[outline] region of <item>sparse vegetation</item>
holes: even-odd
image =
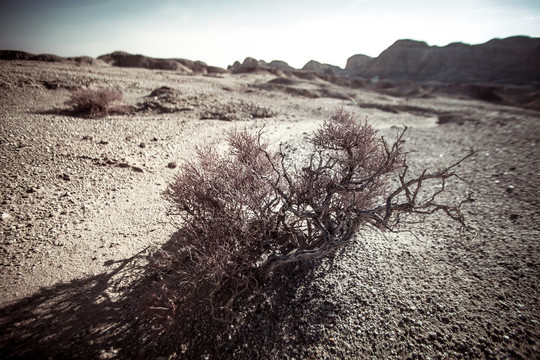
[[[236,296],[252,286],[260,285],[277,268],[285,264],[324,257],[347,245],[359,229],[371,226],[389,230],[407,214],[426,215],[441,211],[462,225],[464,220],[459,205],[439,204],[438,197],[445,189],[446,179],[457,176],[452,170],[473,152],[448,167],[432,172],[423,171],[419,176],[409,178],[406,154],[402,148],[402,139],[406,129],[400,133],[392,145],[377,136],[377,131],[365,121],[360,121],[354,114],[341,109],[325,122],[310,139],[311,154],[302,162],[285,154],[281,147],[275,152],[262,140],[263,134],[240,131],[231,132],[227,138],[228,148],[222,155],[209,146],[198,149],[196,158],[179,166],[180,172],[164,194],[172,205],[172,213],[181,219],[177,247],[159,258],[159,269],[179,287],[162,293],[167,302],[183,304],[175,309],[184,309],[183,316],[196,314],[207,306],[213,315],[225,316]]]
[[[238,102],[230,102],[225,104],[220,102],[211,103],[206,105],[206,109],[201,113],[201,119],[216,119],[228,121],[241,120],[252,118],[267,118],[275,116],[277,113],[270,108],[258,105],[251,102],[243,101]]]
[[[98,117],[104,117],[113,114],[128,114],[132,112],[132,108],[120,103],[122,99],[122,94],[120,91],[110,88],[91,89],[83,88],[77,88],[72,90],[70,99],[65,104],[72,106],[74,112],[83,116]]]

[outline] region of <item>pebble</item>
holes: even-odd
[[[69,174],[64,173],[60,175],[58,175],[58,179],[59,178],[65,181],[70,181],[71,179]]]
[[[3,212],[2,215],[2,221],[7,221],[11,219],[12,217],[9,213],[5,212]]]

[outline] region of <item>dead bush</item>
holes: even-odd
[[[81,88],[72,89],[70,98],[65,104],[72,106],[74,112],[80,115],[94,117],[103,117],[114,114],[122,115],[131,113],[132,111],[131,107],[121,104],[122,97],[122,93],[117,90],[109,88],[91,89]]]
[[[216,119],[228,121],[243,120],[254,118],[269,118],[277,115],[277,113],[270,108],[258,105],[251,102],[242,101],[238,102],[220,103],[222,102],[214,101],[216,102],[206,104],[204,110],[199,117],[202,119]]]
[[[176,284],[174,289],[168,287],[163,297],[176,308],[193,315],[205,308],[211,309],[211,314],[224,316],[239,293],[264,281],[281,265],[324,257],[347,245],[359,230],[371,225],[381,229],[390,229],[406,214],[428,215],[440,211],[463,224],[460,205],[444,204],[438,201],[439,195],[444,192],[446,180],[456,176],[453,169],[473,152],[449,166],[433,172],[423,171],[419,176],[409,177],[406,156],[402,146],[405,130],[398,134],[396,141],[390,145],[365,121],[359,121],[356,115],[340,109],[329,120],[324,122],[310,139],[311,153],[302,161],[283,152],[282,147],[273,152],[262,139],[263,133],[252,133],[245,130],[230,133],[227,139],[228,149],[220,154],[211,146],[199,148],[195,158],[181,165],[175,180],[167,188],[165,196],[172,204],[171,213],[180,218],[180,229],[174,250],[162,253],[158,260],[161,275],[174,279],[167,284]]]

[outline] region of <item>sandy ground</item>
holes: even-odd
[[[265,73],[211,76],[185,76],[166,71],[16,61],[0,62],[0,274],[0,354],[1,358],[177,358],[356,359],[539,358],[540,330],[540,150],[539,112],[463,99],[431,96],[398,98],[363,89],[342,88],[319,79],[288,79],[281,88],[270,84],[277,76]],[[185,327],[192,330],[155,330],[136,309],[143,277],[148,276],[145,257],[173,240],[175,231],[161,194],[176,172],[169,163],[179,163],[190,157],[196,144],[222,140],[226,132],[234,127],[265,128],[265,135],[274,145],[283,142],[292,153],[302,151],[305,137],[341,105],[364,116],[391,140],[402,125],[410,127],[405,138],[413,171],[449,164],[473,147],[479,152],[458,170],[466,181],[449,184],[447,199],[461,199],[471,192],[475,201],[464,209],[471,231],[461,233],[456,225],[438,216],[404,227],[402,232],[382,234],[370,229],[359,233],[355,242],[339,256],[276,274],[264,288],[238,302],[239,322],[225,326],[202,322]],[[67,111],[68,88],[81,85],[116,88],[123,91],[125,102],[134,106],[146,101],[152,91],[165,85],[177,91],[169,114],[150,111],[98,119],[77,118]],[[258,118],[256,108],[272,112],[272,117]],[[334,97],[352,97],[362,108],[349,101]],[[332,94],[332,98],[312,94]]]

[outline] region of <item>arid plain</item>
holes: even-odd
[[[113,67],[108,65],[14,60],[0,62],[0,256],[0,358],[164,358],[365,359],[538,358],[540,351],[540,127],[538,111],[421,90],[399,97],[357,84],[340,85],[322,77],[263,71],[186,75],[176,71]],[[463,180],[449,183],[444,199],[458,202],[470,194],[474,201],[463,208],[470,231],[460,231],[459,226],[436,214],[420,223],[404,225],[399,233],[363,230],[341,256],[275,274],[265,287],[238,302],[239,321],[225,327],[202,321],[179,329],[153,328],[137,302],[144,297],[144,278],[150,276],[146,258],[173,240],[175,228],[162,193],[182,162],[191,157],[197,143],[222,141],[226,132],[234,128],[264,129],[264,136],[273,144],[281,143],[292,154],[305,152],[305,138],[340,106],[354,111],[378,128],[381,135],[392,141],[406,124],[405,144],[412,172],[447,165],[465,155],[472,146],[478,153],[457,169]],[[123,92],[124,102],[138,110],[129,115],[114,115],[99,119],[74,116],[65,103],[73,87],[114,88]]]

